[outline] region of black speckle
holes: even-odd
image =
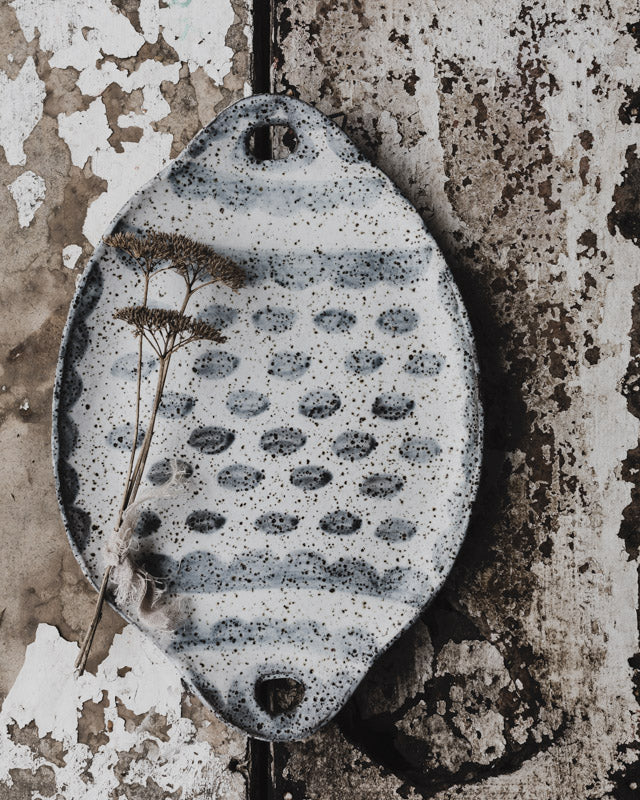
[[[235,433],[222,427],[208,426],[206,427],[200,427],[192,431],[188,440],[188,444],[203,453],[210,454],[218,454],[228,449],[235,439]]]
[[[371,434],[357,431],[345,431],[337,437],[332,446],[333,451],[341,458],[352,461],[362,459],[369,455],[378,444],[376,440]]]
[[[405,482],[404,478],[395,475],[379,474],[373,474],[361,482],[359,490],[362,495],[372,498],[388,498],[398,493],[403,487]]]
[[[193,469],[192,465],[185,461],[180,459],[170,459],[166,458],[154,463],[150,468],[147,474],[148,480],[154,485],[162,485],[169,482],[175,471],[180,473],[187,478],[193,474]]]
[[[140,514],[134,528],[134,536],[141,538],[147,537],[158,531],[161,526],[161,518],[154,512],[149,509],[145,509]]]
[[[307,354],[300,352],[281,352],[275,354],[271,360],[268,374],[287,380],[293,380],[299,378],[306,372],[310,365],[311,359]]]
[[[280,427],[264,432],[260,439],[260,445],[263,450],[273,455],[289,455],[301,448],[306,443],[307,437],[300,429],[289,427]]]
[[[361,519],[350,512],[341,510],[338,510],[324,515],[319,523],[320,527],[324,532],[337,535],[348,535],[353,533],[360,528],[362,523]]]
[[[376,398],[372,407],[372,413],[377,416],[387,420],[394,421],[402,419],[412,413],[415,405],[414,401],[401,394],[393,393],[384,393]]]
[[[256,519],[254,523],[255,527],[267,534],[281,534],[289,532],[297,528],[299,522],[299,518],[291,514],[273,511],[265,514]]]
[[[392,336],[404,334],[414,330],[418,323],[418,315],[413,309],[407,308],[391,308],[382,313],[377,320],[378,327],[384,332]]]
[[[341,401],[338,395],[333,392],[324,390],[312,390],[305,395],[302,399],[299,406],[299,410],[301,414],[312,419],[323,419],[329,417],[341,407]]]
[[[389,518],[381,522],[375,530],[375,536],[383,540],[390,542],[396,542],[410,540],[415,534],[417,529],[414,523],[398,518]]]
[[[220,529],[226,523],[226,518],[220,514],[207,510],[198,510],[192,512],[187,516],[186,521],[188,528],[195,531],[205,533]]]
[[[406,373],[417,376],[427,376],[432,377],[437,375],[441,370],[444,363],[442,358],[433,353],[427,352],[420,352],[409,355],[408,359],[403,368]]]
[[[123,450],[130,451],[133,442],[134,430],[134,426],[130,421],[114,428],[109,434],[107,438],[108,444],[118,449]],[[144,438],[144,430],[139,429],[137,438],[136,449],[141,445]]]
[[[305,491],[313,491],[325,486],[332,480],[332,476],[331,472],[324,468],[319,466],[302,466],[292,470],[290,478],[290,482],[295,486]]]
[[[319,313],[314,317],[314,321],[317,327],[327,333],[346,333],[357,322],[356,317],[353,313],[343,309],[328,309]]]
[[[271,333],[281,333],[291,328],[295,320],[296,312],[290,309],[279,307],[270,307],[268,306],[255,312],[252,316],[252,320],[255,327],[259,330]]]
[[[132,381],[137,381],[138,354],[132,353],[119,357],[113,364],[111,368],[111,374],[115,377],[121,378]],[[148,377],[154,369],[157,363],[156,358],[143,356],[141,364],[141,377],[144,378]]]
[[[361,349],[353,352],[345,359],[345,369],[349,372],[362,375],[371,374],[380,368],[384,362],[384,356],[378,352],[365,349]]]
[[[218,473],[217,480],[219,484],[224,488],[236,491],[243,491],[255,488],[264,477],[264,473],[257,469],[244,465],[238,464],[234,464],[223,469]]]
[[[232,414],[244,418],[250,418],[259,415],[268,409],[270,404],[269,399],[263,394],[256,391],[248,390],[238,390],[229,394],[226,400],[227,407]]]
[[[232,353],[220,350],[210,350],[198,356],[194,362],[193,371],[199,376],[208,378],[217,379],[228,377],[239,365],[240,359]]]
[[[238,311],[234,308],[218,304],[212,304],[205,309],[198,317],[209,323],[219,330],[223,329],[234,323],[238,315]]]
[[[194,408],[196,401],[194,397],[186,394],[174,392],[164,392],[163,398],[158,410],[159,415],[166,418],[180,417],[187,416]]]
[[[433,438],[415,436],[406,438],[399,447],[399,453],[402,458],[415,463],[426,463],[441,453],[441,448]]]

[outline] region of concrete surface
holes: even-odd
[[[480,349],[487,427],[484,477],[473,525],[447,586],[420,621],[376,667],[338,721],[304,744],[272,747],[266,755],[264,782],[252,786],[251,797],[317,800],[453,797],[471,800],[625,800],[640,796],[638,574],[640,543],[640,200],[640,11],[632,0],[588,3],[426,0],[278,0],[274,7],[273,86],[343,116],[345,129],[418,207],[445,251],[468,305]],[[2,509],[0,693],[12,690],[40,622],[56,626],[65,639],[78,640],[94,599],[67,547],[55,504],[49,455],[49,408],[58,343],[75,281],[108,218],[134,187],[180,149],[201,124],[244,91],[248,79],[247,7],[226,1],[14,2],[0,5],[0,92],[5,110],[0,127],[4,185],[0,418]],[[7,797],[72,796],[57,783],[66,768],[63,744],[50,733],[39,735],[36,710],[10,729],[6,740],[25,748]],[[112,798],[170,797],[169,790],[137,782],[152,758],[163,759],[164,713],[123,708],[135,736]],[[114,685],[82,707],[76,738],[109,753],[107,721],[117,707]],[[243,746],[200,709],[189,723],[234,770]],[[101,628],[91,667],[113,663],[110,641],[122,624],[110,612]],[[243,781],[229,771],[228,798],[243,796]],[[62,643],[45,637],[42,659]],[[209,796],[195,789],[181,800]]]

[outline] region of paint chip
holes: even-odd
[[[26,171],[16,178],[12,183],[8,185],[8,189],[16,205],[18,213],[18,220],[21,228],[25,228],[29,226],[33,219],[37,210],[42,204],[44,200],[46,191],[45,182],[43,178],[31,171]]]

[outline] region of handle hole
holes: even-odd
[[[291,678],[270,678],[258,680],[255,685],[255,697],[259,706],[270,715],[274,717],[284,713],[291,713],[301,704],[305,694],[305,688],[303,684]]]
[[[298,147],[298,138],[293,129],[284,124],[265,124],[254,127],[248,134],[246,141],[247,152],[259,161],[276,160],[282,160],[292,154]]]

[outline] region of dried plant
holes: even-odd
[[[108,563],[102,581],[93,618],[76,661],[76,669],[79,674],[83,673],[101,615],[110,581],[114,583],[117,597],[135,601],[139,615],[150,625],[160,629],[169,627],[174,616],[173,610],[162,603],[162,594],[153,578],[130,559],[130,544],[140,506],[148,497],[141,497],[136,500],[151,444],[158,410],[160,406],[172,356],[176,351],[194,342],[203,340],[221,343],[227,340],[216,327],[184,313],[192,297],[197,291],[216,283],[223,283],[236,291],[244,285],[244,272],[231,260],[217,253],[210,247],[181,234],[152,231],[139,235],[132,233],[113,233],[104,238],[105,244],[127,253],[135,262],[142,276],[142,303],[115,310],[114,318],[130,325],[139,341],[138,346],[136,402],[134,432],[123,496],[114,532],[107,543]],[[164,271],[173,271],[182,277],[186,286],[179,309],[151,308],[147,305],[150,280]],[[158,358],[159,368],[150,418],[139,451],[136,457],[140,421],[143,349],[145,341]]]

